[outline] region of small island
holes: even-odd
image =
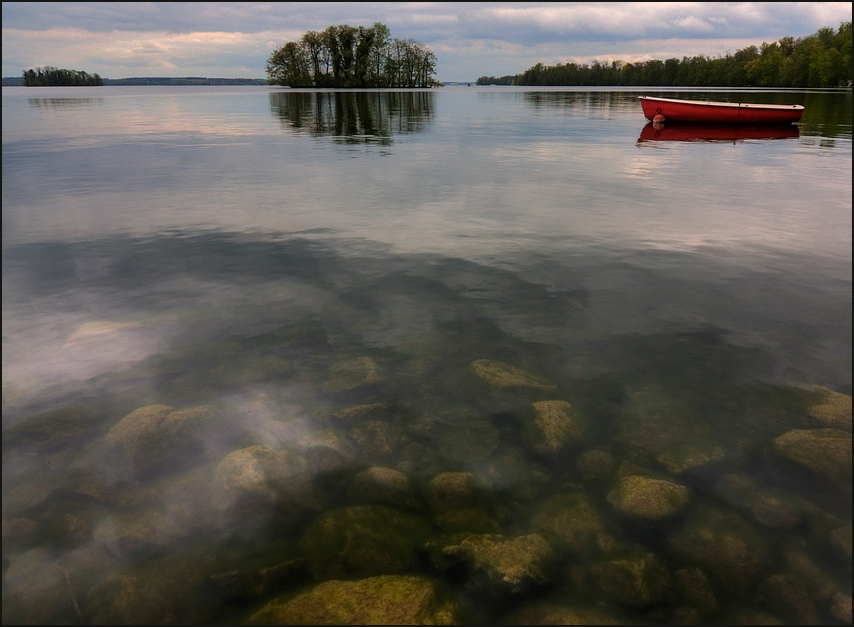
[[[269,84],[294,87],[339,88],[419,88],[439,86],[434,77],[437,56],[426,45],[414,41],[392,38],[388,26],[378,22],[370,27],[355,27],[344,24],[331,26],[322,31],[307,31],[298,42],[288,42],[273,51],[265,65]]]
[[[40,67],[23,71],[23,76],[22,85],[26,87],[33,86],[104,86],[103,80],[97,73],[91,75],[84,71],[66,69],[62,69],[50,66],[43,68]]]

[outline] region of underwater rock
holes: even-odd
[[[799,502],[777,490],[766,489],[758,485],[748,476],[734,473],[723,476],[714,486],[716,492],[727,502],[746,513],[757,523],[767,527],[776,528],[788,528],[796,525],[802,521],[804,517],[803,508]]]
[[[317,580],[336,579],[352,579],[387,574],[400,574],[414,569],[417,564],[417,553],[429,534],[429,524],[420,517],[378,505],[364,505],[335,510],[322,515],[309,526],[301,539],[300,546],[312,574]]]
[[[497,391],[551,391],[557,388],[543,378],[512,365],[503,362],[483,359],[472,362],[471,367],[475,374],[492,388]]]
[[[365,356],[345,360],[333,365],[330,369],[326,384],[327,389],[338,392],[351,390],[365,386],[378,384],[381,380],[379,369],[373,358]]]
[[[486,420],[468,412],[464,412],[460,415],[451,413],[433,417],[433,427],[429,431],[435,442],[435,448],[438,455],[452,463],[469,463],[487,458],[498,446],[500,437],[499,430]]]
[[[581,439],[584,434],[584,421],[568,402],[560,400],[550,400],[533,403],[534,417],[525,430],[525,440],[537,454],[553,454]]]
[[[802,582],[813,598],[817,600],[830,600],[836,592],[835,585],[807,555],[798,550],[789,550],[785,556],[786,564],[791,572]]]
[[[852,558],[852,526],[848,525],[834,530],[831,533],[832,544],[850,561]]]
[[[315,506],[315,498],[310,483],[311,477],[307,461],[292,451],[274,449],[257,445],[230,452],[215,468],[213,475],[214,500],[220,507],[233,508],[237,514],[249,505],[273,505],[297,511],[303,511]],[[249,506],[245,513],[253,512],[253,508]]]
[[[768,553],[761,536],[749,523],[733,512],[706,507],[701,507],[668,538],[668,544],[676,555],[696,563],[714,577],[715,581],[729,593],[739,597],[747,594],[768,560]]]
[[[584,452],[576,461],[576,467],[584,480],[603,480],[609,478],[614,469],[615,459],[611,454],[603,450],[593,449]]]
[[[547,601],[537,601],[522,606],[503,619],[501,624],[512,625],[621,625],[630,624],[624,617],[604,612],[598,608],[579,605],[564,605],[559,603]]]
[[[444,533],[453,533],[466,531],[472,533],[494,533],[498,532],[500,527],[497,521],[483,508],[470,508],[466,509],[448,511],[438,515],[434,519],[434,524]]]
[[[442,553],[459,558],[466,564],[470,573],[470,585],[495,594],[523,592],[535,586],[549,582],[551,578],[550,572],[556,560],[556,555],[547,541],[539,534],[509,538],[499,535],[469,535],[458,545],[445,547]]]
[[[657,456],[657,461],[669,472],[676,475],[680,475],[689,470],[703,466],[722,459],[724,455],[723,451],[720,447],[712,446],[700,446],[692,444],[682,444],[669,448]]]
[[[842,485],[850,486],[852,481],[852,434],[835,429],[813,429],[811,430],[792,430],[774,440],[774,445],[778,453],[813,472],[823,475]]]
[[[586,552],[595,546],[596,535],[604,530],[604,525],[599,515],[590,503],[587,497],[578,493],[557,494],[549,499],[531,519],[531,528],[545,536],[557,549],[577,554]]]
[[[814,386],[814,390],[822,394],[822,400],[807,409],[808,415],[833,428],[852,430],[852,396],[839,393],[822,386]]]
[[[684,568],[677,570],[673,573],[675,587],[678,597],[687,605],[697,610],[702,614],[708,616],[717,613],[720,609],[720,605],[714,593],[710,583],[704,572],[698,568]]]
[[[3,625],[14,624],[29,624],[66,623],[77,621],[72,609],[68,589],[62,570],[56,567],[56,558],[49,554],[47,550],[38,548],[14,556],[10,559],[8,569],[4,563],[3,582],[2,621]]]
[[[850,624],[852,623],[852,599],[851,595],[846,595],[838,592],[833,599],[833,604],[830,611],[832,616],[843,623]]]
[[[228,601],[247,602],[273,594],[279,594],[304,582],[307,574],[305,558],[300,557],[277,564],[253,570],[235,570],[211,575],[208,579],[210,589],[218,598]]]
[[[355,581],[330,581],[324,582],[292,598],[288,597],[271,601],[248,618],[248,624],[376,624],[453,624],[458,622],[458,606],[446,595],[437,582],[423,577],[399,575],[388,575],[368,578]]]
[[[759,599],[772,611],[783,616],[790,615],[795,616],[800,624],[817,624],[817,618],[813,602],[809,594],[790,575],[776,574],[767,578],[760,584],[757,592]]]
[[[353,465],[356,459],[356,452],[355,448],[345,435],[334,429],[324,429],[312,433],[300,439],[299,446],[303,448],[302,453],[309,465],[312,476],[340,471]]]
[[[416,508],[420,506],[415,498],[410,480],[405,474],[395,469],[382,467],[372,467],[358,473],[354,478],[348,490],[348,498],[353,502],[365,504],[383,504],[408,508]]]
[[[671,397],[664,391],[654,386],[635,392],[624,410],[616,420],[616,439],[630,450],[655,456],[663,455],[665,462],[670,461],[669,456],[680,450],[689,451],[691,446],[707,455],[714,451],[715,434],[700,416],[680,401]],[[692,459],[689,454],[685,460],[682,455],[676,455],[671,462],[678,468]]]
[[[643,555],[630,556],[598,563],[591,568],[591,576],[599,590],[608,598],[625,605],[640,608],[658,604],[664,601],[670,591],[672,579],[666,567],[654,554],[648,553]]]
[[[3,437],[4,447],[22,447],[33,446],[42,451],[48,451],[70,446],[88,437],[94,437],[98,423],[97,418],[83,407],[69,406],[51,410],[23,420],[4,430]]]
[[[371,404],[363,404],[345,408],[333,414],[332,417],[337,421],[343,424],[352,424],[369,418],[379,420],[384,420],[388,418],[390,413],[390,407],[383,403],[373,403]]]
[[[383,460],[387,459],[397,452],[401,444],[401,433],[399,428],[391,422],[375,420],[368,420],[355,427],[349,432],[349,436],[355,441],[366,458],[373,460]]]
[[[628,476],[620,479],[607,496],[608,502],[621,512],[629,515],[651,520],[661,519],[673,514],[683,507],[689,500],[689,491],[687,487],[669,481],[640,476]]]
[[[173,461],[185,461],[187,456],[193,449],[192,431],[216,417],[217,413],[212,406],[201,406],[180,410],[164,405],[150,405],[138,409],[130,413],[113,426],[106,435],[107,442],[120,448],[138,471],[149,471]]]
[[[478,501],[482,501],[484,496],[480,487],[476,484],[474,474],[467,472],[444,472],[435,476],[428,485],[428,499],[431,506],[437,512],[462,509],[476,505]]]
[[[21,518],[2,519],[2,542],[4,549],[4,555],[7,548],[15,546],[28,544],[33,538],[39,525],[31,519],[19,517]]]
[[[168,547],[186,534],[188,530],[179,526],[171,518],[156,510],[151,509],[109,516],[96,527],[93,537],[95,541],[116,555],[125,556],[139,554]]]

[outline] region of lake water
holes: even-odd
[[[2,90],[3,416],[3,622],[104,623],[364,620],[364,595],[374,600],[369,622],[403,619],[461,622],[851,622],[852,173],[851,91],[645,91],[456,87],[419,91],[302,91],[263,87],[7,88]],[[650,136],[637,99],[640,94],[720,100],[806,104],[800,127],[708,141],[708,128],[683,129],[690,142]]]

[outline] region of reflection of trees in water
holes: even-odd
[[[424,132],[434,118],[433,93],[425,91],[387,92],[337,92],[295,92],[275,93],[270,95],[270,104],[273,115],[277,116],[285,129],[297,132],[307,132],[316,137],[328,136],[347,143],[375,143],[385,145],[391,144],[393,136],[399,134]]]
[[[71,98],[28,98],[28,103],[31,108],[71,109],[78,109],[89,108],[103,103],[104,98],[100,98],[73,97]]]
[[[580,91],[576,92],[568,91],[537,91],[533,92],[523,92],[526,103],[536,109],[561,109],[567,112],[590,114],[597,116],[605,116],[614,111],[626,111],[636,107],[640,110],[636,95],[623,92]]]

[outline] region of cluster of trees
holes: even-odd
[[[382,87],[406,88],[431,87],[436,84],[434,77],[436,62],[435,54],[425,45],[414,41],[392,38],[388,26],[378,22],[370,27],[355,27],[344,24],[331,26],[322,31],[308,31],[296,42],[288,42],[271,53],[266,65],[268,83],[293,87],[369,88]]]
[[[51,66],[47,66],[43,68],[40,67],[23,71],[23,86],[103,86],[103,80],[97,73],[90,75],[83,71],[56,68]]]
[[[793,88],[850,86],[852,77],[852,22],[843,22],[837,31],[829,27],[820,29],[814,34],[804,38],[785,37],[774,43],[763,43],[761,47],[751,46],[722,57],[713,58],[702,56],[675,58],[634,63],[613,62],[609,64],[596,62],[589,66],[571,63],[548,66],[539,63],[520,74],[500,77],[484,76],[477,80],[478,85],[505,84],[532,86],[710,86],[733,87],[789,87]]]

